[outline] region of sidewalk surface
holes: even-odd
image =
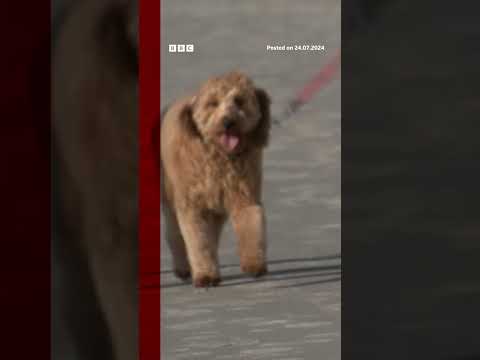
[[[209,290],[198,290],[177,280],[170,271],[171,258],[166,244],[162,241],[162,360],[190,359],[256,359],[289,360],[340,359],[341,287],[340,191],[341,155],[340,78],[338,73],[334,80],[319,93],[282,127],[273,126],[271,143],[265,155],[264,201],[268,217],[269,275],[259,280],[250,279],[241,273],[231,228],[227,227],[222,237],[220,256],[223,285]],[[317,1],[312,0],[290,1],[272,0],[256,1],[186,0],[180,1],[162,1],[162,106],[192,90],[209,77],[235,68],[245,72],[270,93],[273,101],[272,110],[275,115],[283,110],[288,100],[331,60],[340,45],[340,1],[327,0]],[[266,45],[305,45],[325,45],[325,51],[266,51]],[[195,53],[168,53],[168,44],[195,44]]]

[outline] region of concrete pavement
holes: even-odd
[[[235,250],[235,239],[229,226],[223,234],[220,255],[223,279],[222,287],[208,290],[198,290],[177,280],[170,271],[171,258],[166,244],[162,242],[162,359],[257,359],[288,360],[340,359],[341,286],[340,277],[341,251],[340,226],[340,164],[341,152],[340,81],[339,76],[282,127],[273,127],[271,144],[266,153],[264,202],[267,210],[269,247],[269,276],[259,280],[253,280],[241,274]],[[281,1],[277,0],[254,1],[186,0],[180,2],[169,0],[162,2],[162,105],[195,88],[210,76],[235,68],[246,72],[272,95],[272,113],[278,114],[294,94],[333,57],[340,44],[340,1],[324,0]],[[292,45],[315,44],[325,46],[325,51],[266,51],[267,45]],[[195,44],[195,53],[168,53],[168,44]]]

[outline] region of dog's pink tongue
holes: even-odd
[[[221,141],[224,146],[230,151],[232,151],[235,149],[239,142],[239,138],[236,136],[228,134],[223,134],[221,137]]]

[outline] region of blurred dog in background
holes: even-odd
[[[138,66],[137,61],[137,2],[126,0],[54,1],[54,25],[52,41],[53,133],[52,147],[54,212],[53,267],[53,358],[62,359],[74,357],[80,359],[107,359],[131,360],[137,358],[137,181],[138,174],[137,99]]]

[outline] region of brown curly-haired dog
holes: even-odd
[[[239,72],[232,72],[210,79],[201,87],[197,94],[174,103],[165,114],[161,127],[162,196],[164,213],[166,220],[166,235],[173,257],[174,273],[185,280],[192,276],[195,287],[216,286],[220,281],[217,251],[220,233],[226,219],[230,217],[237,237],[241,267],[243,271],[254,276],[266,274],[266,239],[265,216],[261,201],[262,173],[262,152],[268,141],[270,126],[270,99],[265,91],[256,87],[248,77]]]

